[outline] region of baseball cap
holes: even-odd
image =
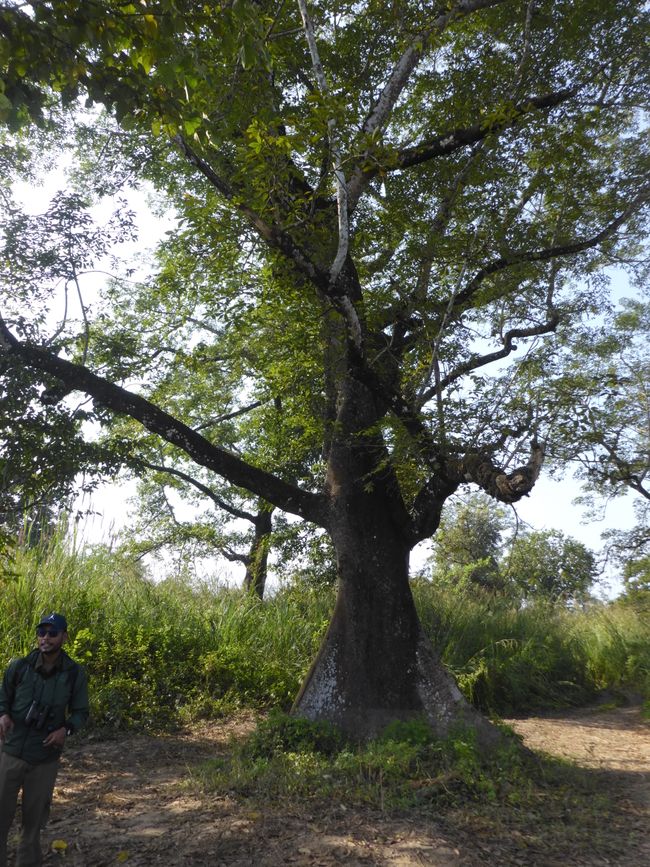
[[[67,632],[67,620],[62,614],[52,613],[47,616],[42,617],[37,626],[48,625],[62,632]]]

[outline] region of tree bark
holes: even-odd
[[[420,624],[408,581],[408,561],[409,547],[391,525],[385,502],[370,495],[364,503],[348,504],[347,521],[333,535],[339,573],[339,588],[334,613],[322,645],[294,704],[293,713],[314,720],[326,720],[338,726],[355,739],[364,740],[376,735],[392,721],[426,718],[437,736],[444,737],[455,724],[463,723],[475,729],[482,744],[491,745],[499,739],[498,733],[465,699],[435,653]]]
[[[267,576],[268,555],[270,536],[272,529],[272,519],[273,509],[268,507],[262,507],[255,519],[255,528],[253,541],[246,562],[246,571],[243,583],[244,590],[262,599],[264,595]]]
[[[368,433],[382,412],[371,393],[361,384],[350,379],[342,389],[337,421],[339,434],[334,440],[329,456],[327,485],[330,505],[329,530],[337,556],[339,587],[333,616],[320,649],[294,704],[293,713],[314,720],[328,720],[356,739],[363,740],[375,736],[392,721],[425,717],[436,734],[444,737],[455,724],[464,723],[474,728],[482,744],[497,742],[499,734],[463,697],[451,676],[446,671],[423,632],[409,585],[409,553],[413,543],[413,524],[403,502],[381,435]]]

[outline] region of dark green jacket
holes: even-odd
[[[48,733],[64,726],[73,733],[86,722],[89,712],[87,677],[84,669],[62,651],[55,667],[48,675],[43,672],[40,652],[36,649],[26,657],[12,660],[5,673],[0,690],[0,715],[9,713],[15,725],[3,744],[3,751],[34,765],[58,759],[62,750],[52,747],[46,747],[42,744]],[[25,718],[33,701],[45,711],[43,725],[41,729],[25,724]]]

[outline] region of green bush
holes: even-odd
[[[62,610],[70,623],[69,653],[86,666],[91,682],[91,715],[94,726],[117,729],[132,727],[166,728],[201,717],[216,717],[236,707],[289,707],[320,641],[332,603],[332,593],[286,590],[262,603],[242,593],[203,584],[186,584],[180,577],[154,583],[132,562],[102,547],[85,552],[61,534],[39,547],[15,551],[12,560],[3,562],[0,574],[0,621],[4,636],[2,665],[12,657],[26,653],[34,644],[34,627],[43,611]]]
[[[270,758],[280,753],[313,752],[328,756],[333,755],[341,749],[344,743],[344,739],[341,733],[336,727],[325,721],[313,722],[277,711],[272,711],[266,720],[260,722],[256,730],[246,743],[245,751],[252,758],[266,757]]]
[[[414,596],[426,631],[445,664],[455,675],[463,692],[476,706],[485,711],[505,715],[552,707],[585,703],[603,689],[623,687],[650,692],[650,619],[629,603],[596,604],[584,609],[569,609],[561,604],[539,602],[520,609],[507,598],[484,594],[462,595],[437,588],[428,582],[414,582]]]

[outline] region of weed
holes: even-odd
[[[342,734],[336,727],[325,721],[311,722],[303,718],[291,716],[276,710],[271,712],[266,720],[260,722],[257,729],[246,744],[246,752],[251,758],[265,757],[270,758],[280,753],[312,752],[328,756],[335,754],[342,748],[344,741]]]

